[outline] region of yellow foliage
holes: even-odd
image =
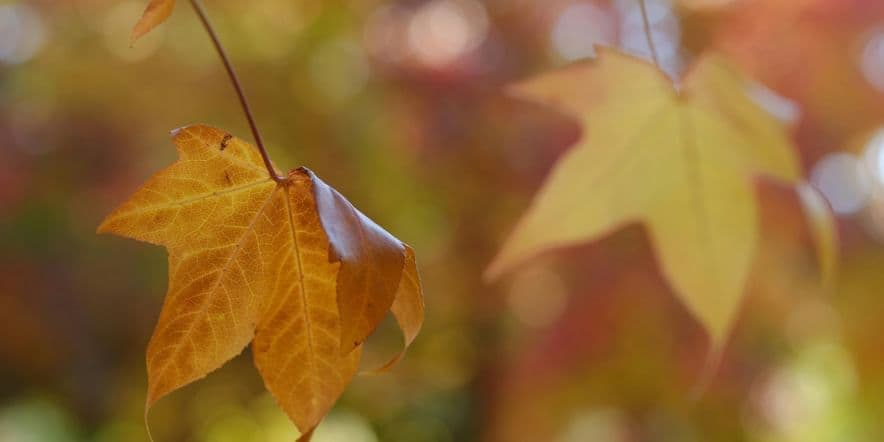
[[[552,106],[579,119],[583,128],[582,140],[560,160],[486,274],[492,278],[534,254],[553,248],[593,240],[634,221],[646,224],[663,272],[676,292],[719,344],[725,336],[745,287],[759,235],[758,209],[752,178],[761,174],[792,183],[799,183],[799,166],[783,127],[754,104],[745,94],[746,82],[717,57],[702,57],[678,87],[654,66],[642,60],[603,48],[597,61],[579,63],[514,86],[514,95]],[[832,248],[821,247],[822,253],[831,253]]]

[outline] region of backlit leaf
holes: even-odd
[[[254,361],[269,391],[307,438],[347,386],[358,368],[362,343],[392,308],[405,333],[407,347],[422,322],[422,298],[413,251],[355,209],[346,199],[304,167],[291,171],[281,184],[270,179],[256,148],[218,129],[200,125],[183,128],[173,134],[180,160],[158,173],[104,221],[98,230],[165,246],[169,254],[169,290],[147,352],[148,409],[163,396],[210,373],[238,354],[252,341]]]

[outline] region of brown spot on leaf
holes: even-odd
[[[233,137],[231,134],[225,134],[221,141],[220,146],[220,150],[223,151],[227,146],[229,142]]]

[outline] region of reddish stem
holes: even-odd
[[[278,183],[282,183],[287,180],[276,173],[262,139],[244,92],[240,82],[224,49],[205,11],[198,0],[190,0],[190,2],[212,41],[215,48],[227,72],[229,78],[237,94],[238,98],[251,130],[253,136],[266,168],[271,178]]]

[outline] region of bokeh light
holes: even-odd
[[[864,146],[863,161],[865,168],[871,177],[870,189],[870,200],[862,224],[866,232],[880,242],[884,242],[884,126],[871,133]]]
[[[45,44],[47,37],[47,30],[41,17],[36,11],[25,3],[7,3],[0,5],[0,63],[11,64],[19,64],[30,60]]]
[[[378,439],[369,422],[362,416],[351,411],[341,410],[333,413],[318,427],[312,440],[316,442],[378,442]]]
[[[51,401],[38,397],[31,397],[10,405],[0,408],[0,441],[17,442],[75,442],[74,430],[71,420],[64,410]]]
[[[757,104],[767,112],[782,122],[789,125],[797,123],[801,115],[801,109],[795,102],[786,98],[761,84],[752,82],[748,87],[746,93]]]
[[[310,79],[324,99],[321,103],[326,104],[326,108],[333,110],[339,105],[343,104],[360,92],[368,79],[370,72],[361,47],[353,38],[341,37],[321,46],[310,59],[309,64]],[[303,87],[299,76],[292,82],[292,88],[296,90]]]
[[[780,367],[756,385],[753,407],[760,421],[748,418],[748,427],[762,440],[774,440],[786,442],[857,440],[861,432],[849,415],[843,415],[841,410],[848,409],[855,397],[856,375],[852,362],[841,346],[824,337],[816,342],[806,343],[792,360]]]
[[[573,3],[563,9],[556,19],[551,34],[551,42],[556,53],[565,60],[571,61],[595,56],[595,45],[613,45],[616,41],[616,31],[611,13],[595,4],[589,2]]]
[[[884,187],[884,126],[873,133],[866,144],[864,156],[865,161],[869,169],[876,180],[876,185]]]
[[[871,33],[864,46],[860,56],[860,68],[866,80],[874,87],[880,91],[884,92],[884,30],[878,30]]]
[[[406,37],[405,23],[409,13],[403,8],[393,5],[382,5],[372,12],[366,21],[363,30],[363,37],[364,45],[371,56],[380,61],[388,63],[396,63],[404,59],[407,51],[403,44]]]
[[[471,0],[433,0],[423,5],[413,13],[409,20],[408,29],[408,44],[412,54],[423,64],[433,67],[439,67],[454,62],[479,46],[484,40],[488,31],[488,22],[485,10],[481,3]]]
[[[559,442],[579,442],[594,441],[617,442],[626,442],[630,440],[627,418],[617,409],[592,409],[590,410],[579,410],[569,421],[565,426],[563,431],[554,441]]]
[[[870,178],[863,163],[854,155],[847,153],[832,153],[820,159],[812,169],[810,178],[815,187],[819,189],[837,214],[848,215],[858,212],[867,204],[870,193]]]
[[[565,309],[567,302],[567,288],[560,276],[547,266],[539,265],[521,272],[513,278],[507,299],[510,310],[517,320],[527,326],[540,328],[551,324],[558,319]]]

